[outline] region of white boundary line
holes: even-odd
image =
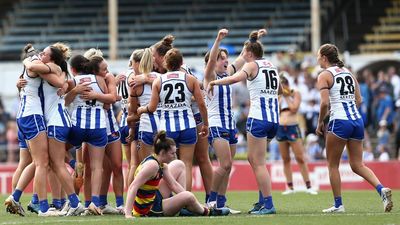
[[[240,218],[238,217],[247,218],[252,218],[271,217],[333,217],[331,216],[340,217],[363,216],[367,216],[374,217],[372,216],[395,215],[400,215],[400,212],[390,213],[379,212],[375,213],[335,213],[327,214],[323,213],[305,214],[285,214],[263,215],[255,215],[241,214],[233,216],[228,217]],[[121,216],[120,218],[112,218],[104,219],[104,217],[99,218],[95,218],[85,217],[87,219],[83,219],[83,217],[74,217],[78,219],[71,220],[69,219],[63,220],[65,219],[51,220],[45,220],[45,218],[41,221],[39,220],[35,221],[29,220],[31,221],[23,221],[23,217],[21,221],[14,221],[4,222],[0,223],[2,225],[25,224],[48,224],[63,223],[90,222],[101,222],[124,221],[130,221]],[[132,219],[132,222],[136,220],[144,221],[147,220],[181,220],[182,217],[148,217],[146,218],[138,218]],[[184,217],[186,219],[225,219],[227,216],[218,216],[216,217]]]

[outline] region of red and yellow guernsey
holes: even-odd
[[[156,160],[159,166],[159,169],[157,173],[154,177],[149,180],[139,188],[136,195],[132,212],[134,216],[138,217],[142,216],[146,216],[150,211],[154,203],[155,198],[156,196],[156,192],[159,188],[159,184],[163,176],[163,169],[162,167],[153,154],[145,158],[138,167],[135,172],[135,177],[143,167],[144,163],[150,160]]]

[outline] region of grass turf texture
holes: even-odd
[[[96,225],[109,224],[117,225],[122,224],[147,224],[145,225],[160,224],[164,225],[171,224],[175,225],[186,224],[195,225],[216,224],[220,225],[227,224],[231,225],[238,224],[249,224],[253,225],[278,224],[308,225],[317,224],[358,224],[367,225],[378,224],[387,225],[400,224],[400,190],[393,191],[394,208],[391,213],[384,213],[382,203],[376,191],[347,191],[343,192],[343,202],[347,213],[341,214],[323,214],[320,210],[330,207],[333,203],[332,195],[330,191],[322,191],[318,195],[314,196],[303,193],[297,193],[292,195],[282,196],[280,192],[273,192],[273,196],[274,204],[277,210],[277,215],[258,216],[248,215],[247,211],[258,198],[258,193],[254,192],[229,192],[227,196],[228,200],[228,205],[234,209],[241,210],[242,214],[223,217],[176,217],[154,218],[136,218],[132,220],[127,220],[122,216],[106,216],[98,217],[94,216],[80,217],[74,217],[40,218],[35,214],[27,212],[25,217],[7,214],[3,205],[0,211],[0,224],[94,224]],[[24,195],[21,200],[26,211],[26,206],[30,200],[30,195]],[[109,193],[109,203],[114,204],[113,193]],[[196,193],[196,195],[202,202],[204,198],[204,193]],[[7,196],[0,196],[1,205]]]

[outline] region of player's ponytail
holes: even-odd
[[[263,57],[263,53],[264,53],[263,47],[261,43],[258,39],[258,31],[253,31],[249,34],[249,38],[244,44],[244,46],[245,50],[250,52],[253,53],[254,57],[257,59],[259,59]]]
[[[152,52],[150,48],[146,48],[144,51],[142,56],[140,60],[139,68],[139,72],[144,74],[148,74],[152,71],[153,67],[153,57]]]
[[[24,59],[38,54],[38,53],[35,49],[31,43],[28,43],[22,50],[21,56],[21,60],[25,60]]]
[[[335,65],[339,67],[344,67],[344,63],[339,58],[339,51],[337,47],[335,45],[331,44],[325,44],[320,47],[319,52],[321,56],[325,56],[330,64]]]
[[[155,154],[159,154],[162,150],[168,151],[171,147],[176,145],[173,139],[167,137],[166,133],[167,132],[163,130],[159,132],[158,132],[154,140],[154,148]]]
[[[103,52],[99,49],[93,48],[88,49],[86,52],[85,52],[83,56],[90,60],[91,60],[91,58],[96,56],[97,57],[102,57],[103,59]]]
[[[161,56],[165,56],[165,55],[169,50],[173,48],[173,45],[172,45],[175,38],[173,35],[166,35],[162,40],[155,44],[154,45],[153,47],[157,53]]]

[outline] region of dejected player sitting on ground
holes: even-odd
[[[185,166],[183,162],[176,159],[176,149],[175,142],[170,138],[166,138],[166,131],[160,131],[157,135],[154,142],[154,153],[143,160],[136,170],[134,180],[130,186],[127,195],[127,199],[125,211],[125,217],[129,218],[145,216],[174,216],[184,208],[196,215],[212,216],[217,215],[225,215],[229,214],[229,210],[222,210],[211,208],[203,207],[192,193],[185,190],[182,186],[186,181]],[[171,196],[172,192],[176,194]]]

